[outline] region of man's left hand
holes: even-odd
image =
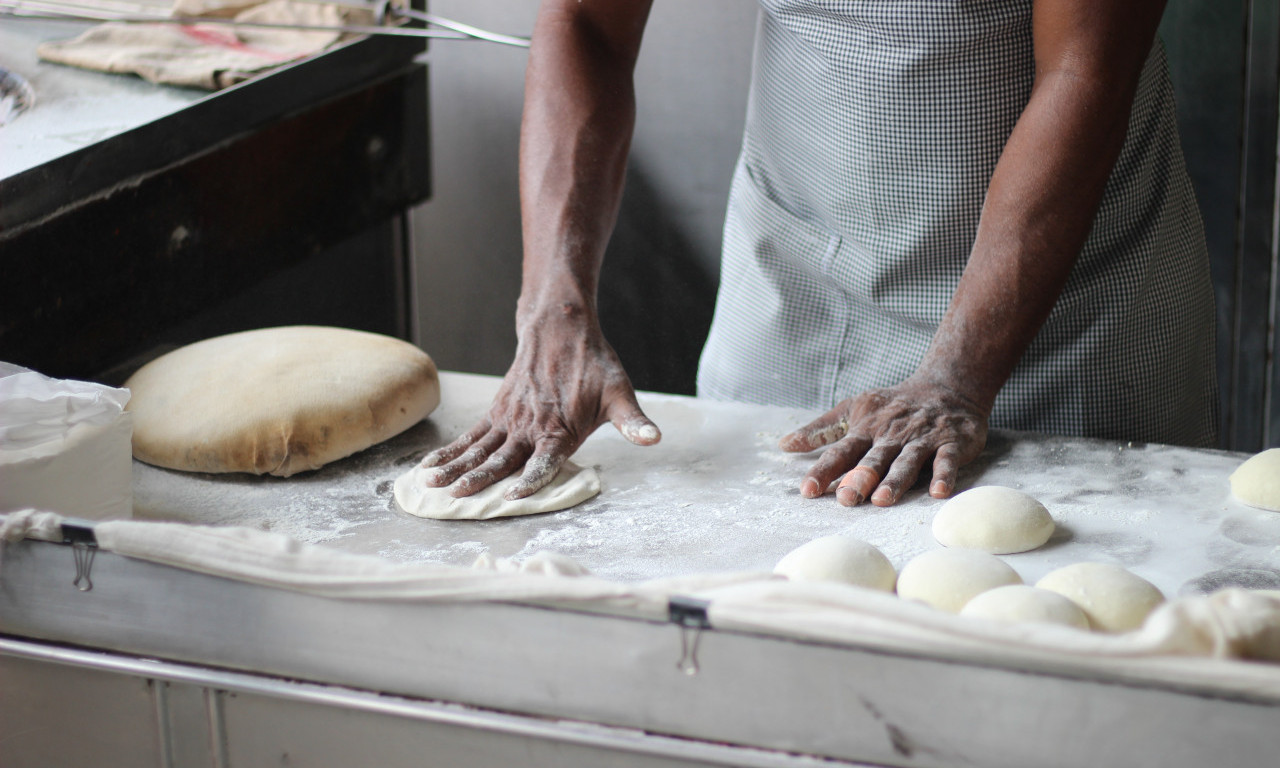
[[[908,380],[897,386],[875,390],[845,400],[821,417],[782,438],[779,446],[787,452],[806,452],[828,446],[800,484],[801,495],[807,498],[818,498],[840,477],[835,497],[842,505],[853,506],[869,498],[876,506],[891,506],[913,485],[926,463],[932,460],[931,496],[944,499],[953,492],[959,467],[975,459],[985,446],[988,430],[988,412],[944,385]]]

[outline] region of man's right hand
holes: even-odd
[[[571,303],[552,309],[549,318],[522,322],[516,356],[484,420],[451,443],[429,454],[421,465],[438,468],[427,476],[427,484],[438,487],[454,484],[450,492],[456,497],[468,496],[523,469],[520,480],[505,494],[509,501],[526,497],[552,481],[562,465],[597,427],[610,421],[628,441],[641,446],[656,444],[662,435],[639,407],[631,384],[615,352],[604,338],[595,319]]]

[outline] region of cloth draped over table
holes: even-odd
[[[565,556],[544,551],[520,563],[482,556],[472,568],[430,563],[400,563],[299,542],[283,535],[242,527],[217,527],[161,522],[109,521],[92,526],[100,550],[218,577],[333,599],[429,602],[504,602],[596,611],[649,620],[666,618],[670,599],[679,596],[707,600],[710,624],[716,629],[920,654],[964,662],[1010,665],[1030,671],[1112,674],[1177,683],[1198,682],[1280,695],[1280,665],[1247,663],[1251,661],[1280,662],[1280,595],[1232,588],[1206,596],[1180,598],[1159,608],[1140,630],[1120,635],[1096,634],[1054,625],[1001,623],[949,614],[881,592],[841,584],[790,582],[767,573],[726,573],[675,577],[636,583],[615,582],[590,575],[585,568]],[[0,518],[0,563],[6,546],[22,539],[63,541],[62,515],[24,509]]]

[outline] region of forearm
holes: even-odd
[[[615,222],[621,196],[635,113],[632,74],[648,3],[617,3],[627,8],[601,12],[573,3],[563,8],[551,1],[539,13],[526,78],[526,97],[520,145],[520,188],[524,250],[522,289],[518,315],[522,324],[557,314],[594,319],[596,287],[604,251]]]
[[[542,0],[526,75],[526,95],[520,147],[520,186],[524,250],[522,290],[517,313],[518,344],[514,360],[486,416],[473,429],[425,457],[423,466],[436,468],[425,480],[431,486],[451,485],[454,497],[466,496],[518,471],[521,477],[504,496],[508,501],[529,496],[553,480],[566,460],[599,425],[610,422],[633,444],[650,445],[660,441],[660,431],[642,412],[621,363],[600,332],[595,309],[595,293],[604,249],[617,215],[635,111],[631,76],[650,0]]]
[[[970,258],[948,310],[916,376],[946,386],[988,413],[996,396],[1043,325],[1063,289],[1089,233],[1109,176],[1122,148],[1137,80],[1151,37],[1145,37],[1145,45],[1122,61],[1102,60],[1089,65],[1066,56],[1067,65],[1044,68],[1038,75],[1031,97],[1007,143],[993,175]]]

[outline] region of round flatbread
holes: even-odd
[[[436,470],[419,466],[401,475],[394,483],[394,497],[401,510],[418,517],[446,520],[485,520],[494,518],[538,514],[568,509],[600,494],[601,486],[598,473],[592,467],[582,467],[566,460],[551,482],[530,496],[516,500],[507,500],[504,495],[522,479],[518,472],[469,496],[454,498],[448,487],[435,487],[426,485],[426,475]]]
[[[388,336],[339,328],[292,326],[243,332],[209,339],[172,351],[141,368],[124,384],[133,393],[127,409],[134,414],[133,454],[140,461],[172,469],[212,473],[245,472],[285,477],[317,468],[392,437],[426,417],[439,404],[439,378],[431,357],[411,344]]]

